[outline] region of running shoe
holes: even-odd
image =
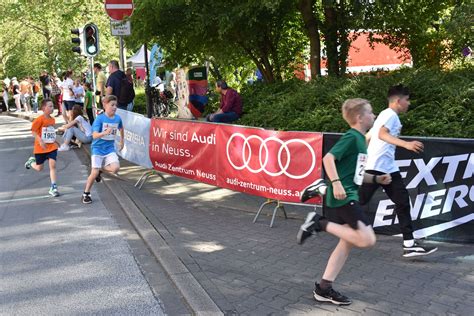
[[[300,198],[303,203],[312,198],[313,198],[317,196],[321,196],[325,194],[327,189],[327,186],[323,179],[317,179],[317,180],[307,187],[301,192],[301,196]]]
[[[438,250],[438,248],[436,247],[425,246],[420,244],[419,242],[415,241],[413,246],[411,247],[403,247],[404,253],[403,252],[403,257],[407,258],[411,258],[416,257],[428,255]]]
[[[82,198],[82,203],[84,204],[88,204],[92,203],[92,198],[91,200],[90,192],[89,194],[83,193]]]
[[[339,292],[335,291],[332,287],[327,290],[322,290],[319,285],[316,282],[315,289],[313,292],[313,296],[316,301],[321,302],[330,302],[336,305],[350,305],[352,302],[349,298],[343,295]]]
[[[25,165],[24,163],[26,169],[30,169],[32,164],[37,161],[36,160],[34,157],[30,157],[26,162]]]
[[[319,221],[324,218],[315,212],[310,212],[307,216],[304,223],[301,225],[297,235],[297,243],[301,245],[302,244],[303,244],[305,240],[311,236],[316,232],[318,232],[322,231],[322,228]]]
[[[66,144],[62,144],[58,149],[58,152],[68,151],[70,150],[70,146]]]
[[[58,191],[57,186],[51,186],[50,191],[49,189],[49,194],[54,197],[56,197],[60,196],[59,192]]]

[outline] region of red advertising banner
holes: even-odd
[[[150,158],[154,169],[229,189],[255,195],[287,202],[300,202],[300,192],[307,186],[321,177],[322,159],[322,134],[306,132],[283,132],[219,124],[177,121],[162,119],[152,119],[150,131]]]
[[[150,142],[149,148],[151,161],[154,169],[160,171],[192,179],[217,186],[216,145],[216,125],[203,123],[177,121],[162,119],[151,119]]]
[[[219,169],[218,176],[218,186],[255,195],[287,202],[300,202],[300,192],[307,186],[321,177],[322,159],[322,133],[271,131],[267,130],[226,125],[221,125],[217,131],[217,149]]]

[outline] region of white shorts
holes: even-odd
[[[104,156],[100,155],[92,155],[91,158],[91,162],[92,168],[95,168],[100,169],[113,163],[115,163],[119,164],[119,159],[116,153],[114,152]]]

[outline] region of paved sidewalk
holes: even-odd
[[[401,239],[379,235],[377,245],[371,250],[354,250],[334,287],[354,299],[354,304],[341,308],[330,304],[320,304],[314,301],[311,294],[314,281],[320,278],[331,250],[337,242],[336,238],[324,233],[309,240],[302,246],[296,245],[296,233],[308,209],[293,207],[288,220],[278,216],[273,229],[268,227],[270,217],[262,216],[256,224],[252,224],[253,216],[263,199],[221,189],[169,175],[164,175],[170,184],[166,184],[158,177],[152,177],[141,191],[131,185],[144,170],[123,162],[122,175],[131,181],[119,183],[135,202],[186,266],[223,311],[229,314],[265,315],[270,314],[365,314],[468,315],[474,310],[474,246],[470,244],[453,244],[434,242],[441,250],[431,256],[416,260],[402,259]]]

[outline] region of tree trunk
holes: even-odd
[[[327,54],[327,67],[329,76],[340,76],[339,67],[338,40],[337,14],[335,9],[334,4],[325,2],[324,7],[324,15],[325,19],[324,24],[325,41]]]
[[[313,11],[314,6],[316,0],[299,0],[298,7],[299,10],[302,15],[303,21],[305,25],[305,30],[310,42],[310,56],[311,78],[314,79],[317,77],[321,76],[321,65],[320,67],[321,59],[320,53],[321,49],[319,27],[318,25],[320,22],[316,17]]]

